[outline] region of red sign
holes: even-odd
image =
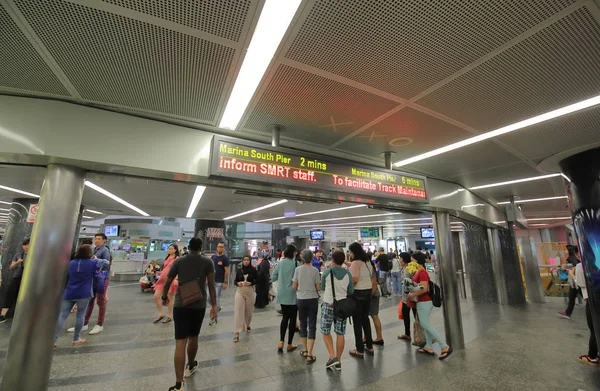
[[[33,223],[35,222],[37,218],[38,208],[38,204],[31,204],[29,208],[27,220],[28,223]]]

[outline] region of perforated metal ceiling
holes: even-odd
[[[0,7],[0,91],[10,88],[32,93],[36,92],[64,96],[69,96],[67,91],[40,56],[8,14],[4,8]]]
[[[236,0],[230,1],[212,0],[103,0],[103,1],[177,23],[231,40],[236,41],[240,39],[252,0]]]

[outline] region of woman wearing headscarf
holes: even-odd
[[[353,278],[354,290],[354,298],[356,302],[356,308],[352,318],[355,337],[356,349],[350,350],[349,354],[360,359],[364,357],[366,342],[366,351],[370,354],[374,354],[373,343],[369,318],[371,298],[375,293],[377,286],[376,270],[360,243],[354,242],[349,247],[351,254],[352,261],[350,269]],[[365,342],[363,342],[363,330],[364,332]]]
[[[254,286],[256,283],[258,275],[257,270],[252,266],[251,257],[247,255],[242,259],[241,267],[237,270],[234,283],[237,287],[234,304],[234,328],[235,326],[233,343],[239,342],[239,333],[245,329],[250,334],[251,328],[251,322],[254,309],[254,304],[256,297]]]
[[[269,302],[269,293],[270,271],[270,257],[268,256],[263,259],[257,267],[256,294],[256,301],[255,306],[258,308],[263,308],[267,306]]]

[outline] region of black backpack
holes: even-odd
[[[429,281],[429,295],[431,298],[433,306],[438,308],[442,306],[442,293],[441,289],[437,284],[432,281]]]

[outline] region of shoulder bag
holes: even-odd
[[[202,300],[204,296],[201,287],[200,275],[198,278],[188,282],[179,285],[179,294],[182,301],[183,306],[186,307],[197,302],[197,301]]]
[[[336,300],[335,293],[335,285],[334,283],[333,268],[330,273],[332,287],[333,303],[333,310],[334,316],[338,318],[345,319],[351,317],[354,313],[356,309],[356,304],[353,298],[348,297],[340,300]]]

